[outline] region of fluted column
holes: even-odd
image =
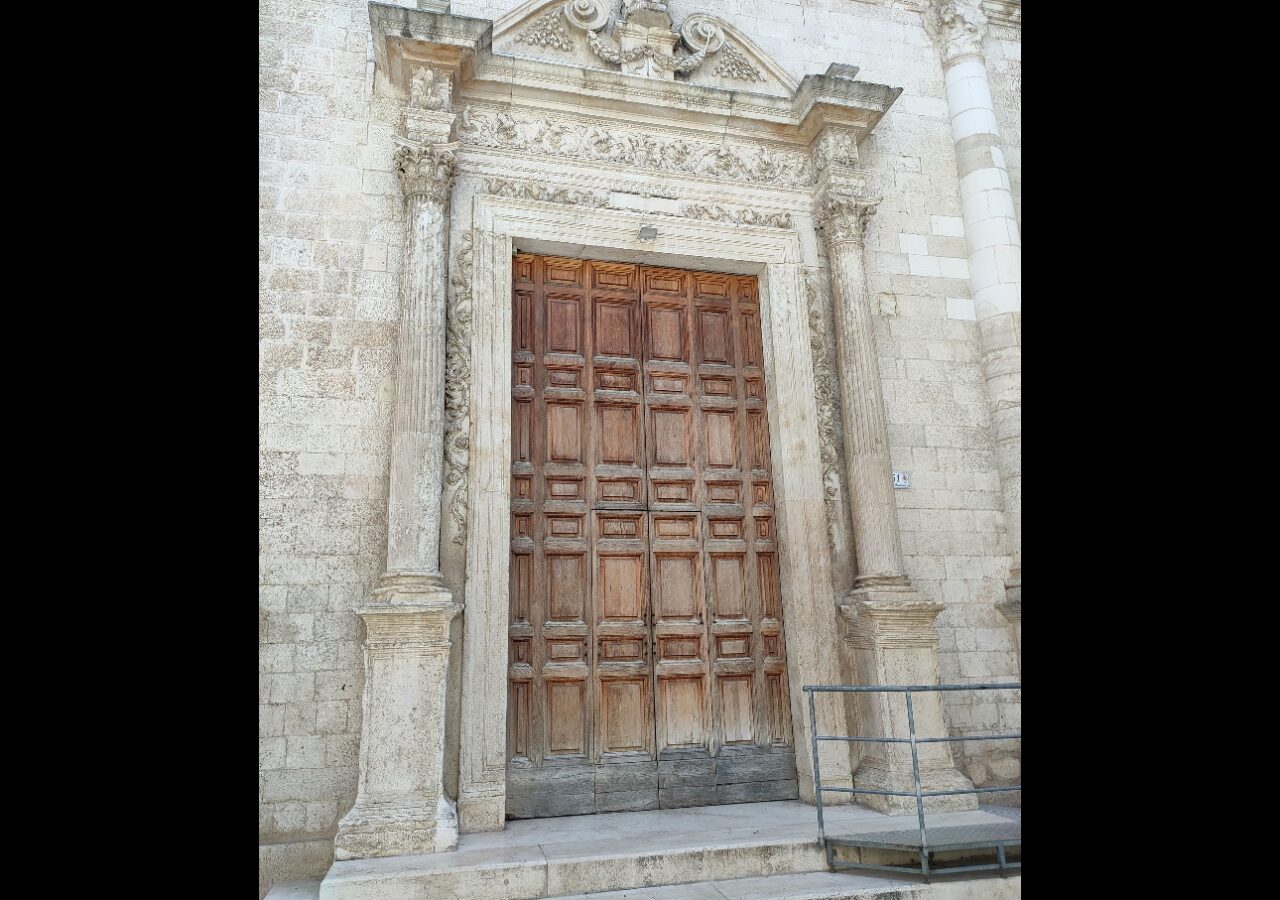
[[[827,249],[839,366],[844,447],[858,574],[846,603],[840,607],[847,624],[846,640],[860,681],[867,684],[938,684],[936,614],[943,608],[915,590],[905,572],[891,472],[889,437],[872,315],[865,280],[862,237],[879,201],[866,196],[863,177],[849,164],[855,151],[846,144],[838,156],[828,153],[818,181],[816,224]],[[871,745],[864,747],[854,777],[855,788],[903,791],[914,790],[911,756],[898,745]],[[904,738],[909,734],[903,694],[868,694],[857,700],[859,733]],[[920,761],[926,791],[972,786],[955,768],[947,744],[925,745]],[[947,733],[939,694],[921,694],[914,700],[917,736],[942,736]],[[914,799],[858,794],[857,801],[888,813],[914,810]],[[928,810],[976,808],[971,795],[930,800]],[[818,139],[819,154],[840,143],[823,135]]]
[[[406,223],[395,405],[392,420],[387,565],[370,602],[357,609],[366,626],[365,677],[358,794],[354,807],[341,819],[335,841],[335,858],[344,859],[446,851],[457,845],[457,814],[443,789],[445,710],[451,623],[460,610],[440,576],[439,557],[444,423],[444,389],[448,205],[456,167],[452,145],[410,144],[395,151],[395,168],[405,199]]]
[[[1021,240],[982,51],[987,22],[977,0],[934,0],[925,15],[925,27],[939,49],[944,72],[955,149],[968,256],[969,278],[979,332],[986,397],[991,418],[995,455],[1001,482],[1010,557],[1005,599],[997,605],[1014,626],[1020,662],[1021,536],[1021,359],[1020,332],[1021,282]]]

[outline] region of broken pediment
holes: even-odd
[[[752,41],[727,22],[706,14],[693,14],[676,24],[667,9],[667,0],[529,0],[494,23],[492,46],[494,54],[542,60],[559,64],[612,71],[645,78],[789,98],[795,94],[799,84]]]

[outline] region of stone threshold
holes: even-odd
[[[826,872],[825,856],[818,844],[815,807],[798,801],[776,801],[683,809],[600,814],[508,822],[505,831],[462,835],[455,852],[335,862],[322,882],[318,900],[417,900],[441,898],[499,900],[531,900],[683,885],[686,892],[701,887],[694,883],[743,880],[771,876]],[[915,823],[915,816],[888,816],[854,805],[824,808],[827,834],[845,836]],[[978,824],[1006,821],[982,810],[929,815],[929,824]],[[840,873],[841,883],[865,882],[886,885],[889,879]]]

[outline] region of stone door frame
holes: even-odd
[[[776,513],[780,538],[780,575],[793,728],[801,799],[813,800],[807,708],[802,701],[802,684],[830,682],[839,668],[839,618],[832,591],[808,317],[801,240],[798,230],[721,223],[614,208],[591,208],[478,193],[471,198],[474,267],[469,501],[460,726],[459,813],[463,832],[501,830],[505,823],[511,455],[511,256],[518,251],[758,276],[769,428],[775,471]],[[657,227],[657,238],[643,242],[638,235],[645,224]]]

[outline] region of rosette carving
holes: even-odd
[[[564,14],[569,23],[574,27],[584,31],[592,32],[601,30],[608,24],[610,17],[609,8],[603,0],[569,0],[564,7]]]

